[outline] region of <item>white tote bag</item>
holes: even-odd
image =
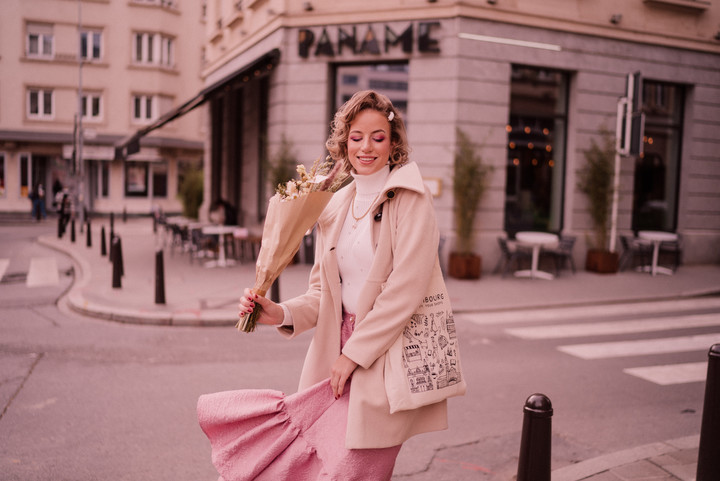
[[[439,402],[453,396],[463,395],[467,389],[461,368],[457,335],[449,297],[437,258],[428,290],[400,336],[396,340],[385,357],[385,387],[390,405],[390,413],[414,409]]]

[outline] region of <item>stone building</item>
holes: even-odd
[[[413,154],[433,192],[445,251],[452,250],[454,242],[452,180],[457,128],[474,140],[480,154],[494,169],[476,220],[476,250],[486,259],[485,270],[491,269],[499,256],[496,237],[522,230],[559,232],[577,236],[576,263],[582,265],[591,228],[585,196],[577,189],[577,176],[592,140],[601,142],[603,129],[615,133],[619,99],[625,96],[629,77],[643,81],[634,98],[643,100],[634,110],[645,113],[643,155],[621,157],[617,228],[620,235],[644,228],[682,233],[685,263],[720,262],[720,157],[717,131],[720,126],[720,5],[706,0],[608,0],[604,2],[507,0],[368,0],[364,2],[261,0],[208,0],[205,45],[204,88],[193,101],[209,104],[205,166],[206,198],[223,197],[239,208],[238,223],[259,228],[271,189],[267,184],[264,159],[272,159],[285,139],[300,162],[308,164],[323,155],[332,113],[356,90],[370,88],[386,93],[404,113]]]
[[[123,160],[116,153],[116,145],[140,129],[156,121],[202,89],[203,84],[200,76],[205,28],[201,3],[166,0],[4,0],[0,17],[0,212],[31,212],[27,195],[37,184],[43,184],[47,193],[46,208],[51,209],[53,189],[62,185],[76,195],[78,209],[83,206],[93,213],[126,212],[133,214],[148,214],[154,208],[177,212],[182,208],[177,197],[178,181],[186,168],[201,168],[206,122],[200,110],[144,137],[139,151]]]

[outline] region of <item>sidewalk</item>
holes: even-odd
[[[191,261],[189,255],[163,241],[163,229],[159,227],[157,235],[153,233],[151,219],[143,218],[114,222],[115,234],[121,238],[124,270],[121,288],[112,288],[112,265],[107,256],[101,256],[100,230],[102,226],[109,237],[109,222],[105,219],[94,221],[92,228],[91,247],[87,247],[86,232],[76,232],[76,242],[72,243],[68,232],[61,240],[54,236],[42,236],[39,243],[69,254],[76,265],[76,279],[67,296],[68,306],[82,314],[119,322],[178,326],[233,326],[237,319],[237,300],[243,288],[254,284],[254,262],[248,261],[224,268],[206,268],[202,259]],[[478,281],[465,281],[448,278],[447,283],[455,312],[481,315],[490,322],[511,315],[516,317],[526,311],[535,315],[550,308],[675,299],[720,294],[720,265],[693,265],[682,266],[674,276],[653,276],[632,271],[609,275],[599,275],[579,269],[576,274],[566,271],[553,281],[485,275]],[[672,480],[690,481],[695,477],[699,436],[691,437],[643,446],[566,466],[553,472],[553,481]],[[297,264],[288,267],[280,279],[280,298],[284,300],[305,292],[310,265]],[[156,253],[163,244],[165,304],[155,304]],[[494,266],[495,258],[484,261]]]

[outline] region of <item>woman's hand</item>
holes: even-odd
[[[330,383],[332,388],[335,399],[338,399],[343,393],[346,382],[358,365],[342,353],[334,363],[331,369]]]
[[[259,316],[257,322],[262,324],[271,325],[281,325],[284,319],[284,311],[280,305],[262,296],[259,296],[251,291],[249,288],[246,288],[243,295],[240,299],[238,307],[239,311],[238,316],[241,317],[246,313],[250,313],[255,309],[256,304],[262,308]]]

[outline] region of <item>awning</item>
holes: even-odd
[[[140,139],[144,136],[194,109],[212,97],[214,93],[239,79],[245,82],[267,75],[278,63],[280,55],[280,50],[276,48],[267,53],[256,60],[202,90],[195,96],[186,102],[165,114],[152,123],[138,130],[133,134],[124,138],[115,144],[115,159],[124,159],[140,150]]]

